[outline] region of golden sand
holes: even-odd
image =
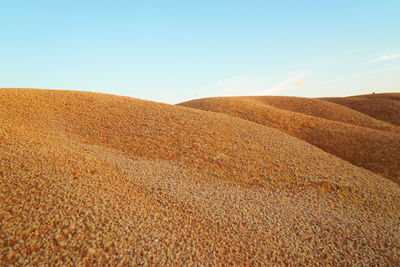
[[[400,126],[400,93],[388,93],[384,94],[378,94],[362,95],[353,97],[337,98],[322,98],[322,100],[327,101],[345,106],[365,114],[374,118],[394,124]]]
[[[400,184],[400,127],[392,124],[374,119],[351,109],[320,100],[291,97],[222,97],[193,100],[179,105],[231,115],[266,126],[275,128],[320,148],[355,165],[368,169],[384,176]]]
[[[170,265],[184,264],[217,265],[313,264],[326,265],[399,265],[400,251],[400,185],[368,170],[357,167],[312,145],[273,128],[227,115],[116,96],[84,92],[16,89],[0,89],[0,264],[31,265],[50,264],[81,265],[126,265],[147,264]]]

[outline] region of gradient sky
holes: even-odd
[[[400,1],[316,1],[110,1],[36,1],[2,0],[0,4],[0,87],[20,87],[66,89],[102,92],[170,103],[176,103],[190,99],[211,96],[240,95],[288,95],[312,97],[327,96],[343,96],[375,92],[391,92],[400,91]]]

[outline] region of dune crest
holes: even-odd
[[[385,94],[375,94],[355,96],[351,97],[337,98],[321,98],[321,100],[330,102],[342,105],[350,108],[382,121],[388,122],[395,125],[400,126],[400,93],[387,93]]]
[[[350,109],[344,108],[317,100],[291,97],[222,97],[220,98],[210,98],[194,100],[178,104],[188,107],[227,114],[274,128],[303,140],[353,164],[368,169],[384,176],[400,184],[400,141],[399,127],[371,118]]]

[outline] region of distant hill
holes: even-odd
[[[345,106],[332,103],[318,99],[312,98],[295,97],[275,96],[261,97],[263,96],[256,96],[251,98],[280,109],[295,112],[339,122],[346,123],[368,128],[393,132],[398,133],[400,132],[400,127],[395,126],[390,123],[376,119],[365,114],[354,110]]]
[[[355,96],[351,97],[337,98],[321,98],[321,100],[327,101],[345,106],[358,111],[374,118],[394,124],[400,126],[400,93],[388,93],[384,94],[375,94]]]
[[[0,92],[0,265],[173,265],[191,264],[210,265],[354,265],[366,262],[373,265],[396,265],[400,256],[400,186],[378,174],[352,164],[320,149],[311,143],[312,138],[348,157],[360,156],[370,169],[389,170],[384,174],[394,180],[396,170],[393,165],[398,156],[398,131],[396,126],[376,120],[338,105],[320,101],[311,101],[349,114],[342,118],[331,111],[325,114],[322,107],[314,116],[304,115],[312,112],[295,103],[274,103],[281,109],[254,98],[240,98],[197,100],[183,105],[221,112],[217,113],[181,106],[176,106],[111,95],[85,92],[3,88]]]
[[[366,168],[382,175],[400,184],[400,141],[399,127],[369,117],[348,108],[315,99],[311,99],[291,97],[223,97],[219,98],[209,98],[189,101],[179,105],[227,114],[280,130],[305,141],[358,166]]]

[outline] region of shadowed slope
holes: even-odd
[[[400,184],[400,135],[396,133],[381,131],[360,127],[345,123],[338,122],[279,109],[265,103],[274,99],[265,100],[269,98],[239,97],[225,98],[211,98],[195,100],[179,104],[181,105],[199,109],[223,113],[238,117],[264,125],[276,128],[291,135],[306,141],[330,153],[348,161],[358,166],[366,168],[383,175],[388,178]],[[378,125],[378,123],[372,124],[370,119],[369,125]],[[279,103],[273,105],[280,106],[283,104]],[[395,125],[391,129],[396,130]],[[277,98],[279,101],[283,98]],[[382,125],[387,126],[384,122]]]
[[[286,110],[316,117],[318,117],[334,121],[352,124],[358,126],[379,130],[394,132],[400,133],[400,127],[399,127],[387,122],[375,119],[362,113],[347,107],[338,104],[332,103],[318,99],[298,97],[274,96],[255,96],[248,99],[253,99],[280,109]]]
[[[321,100],[339,104],[350,108],[358,111],[374,118],[394,124],[400,126],[400,94],[393,93],[391,94],[379,94],[363,95],[351,97],[337,98],[321,98]]]
[[[351,96],[348,98],[353,97],[368,98],[383,99],[387,99],[396,100],[400,101],[400,93],[380,93],[376,94],[371,94],[361,95]]]
[[[192,264],[227,265],[264,264],[297,265],[302,264],[337,265],[362,263],[396,265],[400,255],[399,230],[400,206],[400,187],[387,179],[341,160],[317,148],[274,129],[230,116],[111,95],[64,91],[0,89],[0,263],[22,265],[56,264],[77,265],[130,265],[141,264],[170,265]]]

